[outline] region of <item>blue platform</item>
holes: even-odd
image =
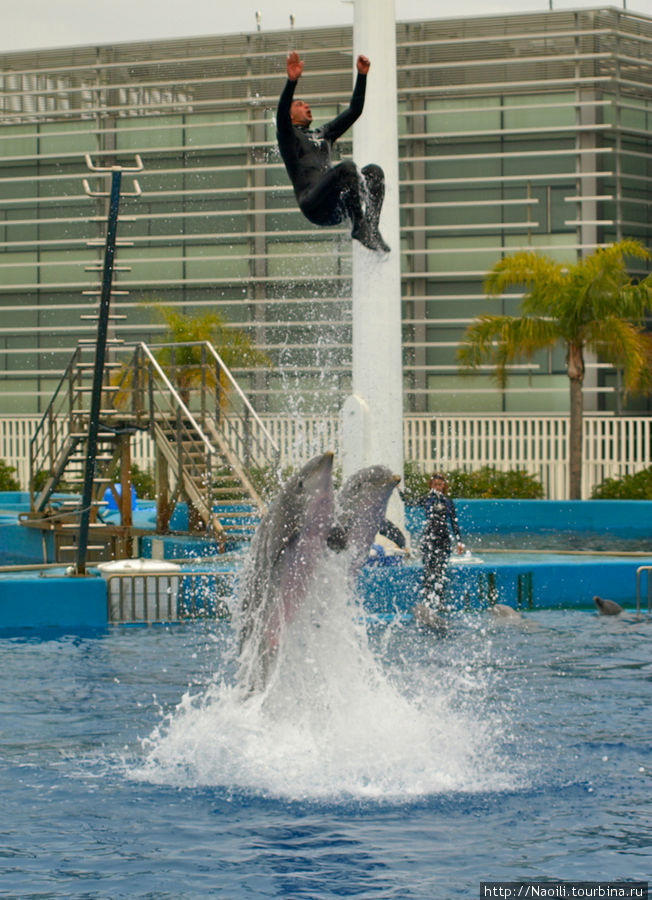
[[[106,629],[108,624],[106,581],[99,577],[75,578],[66,576],[63,569],[45,569],[33,571],[9,573],[5,572],[0,576],[0,631],[20,631],[28,629],[52,629],[69,632],[87,630]]]

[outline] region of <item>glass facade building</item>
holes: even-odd
[[[87,169],[86,153],[95,165],[132,165],[136,153],[142,157],[141,196],[123,198],[113,311],[126,316],[114,324],[115,335],[126,342],[160,340],[164,327],[154,308],[160,302],[193,315],[215,310],[248,334],[274,361],[269,369],[236,373],[260,412],[316,413],[337,411],[351,384],[351,240],[345,228],[316,229],[299,214],[275,142],[274,109],[285,80],[285,55],[296,47],[307,62],[298,93],[312,104],[316,125],[347,106],[353,83],[352,30],[342,27],[4,54],[0,59],[0,415],[43,411],[78,340],[94,338],[93,310],[103,250],[107,201],[86,195],[84,178],[93,191],[107,184]],[[652,244],[652,19],[615,8],[415,22],[397,26],[401,223],[401,257],[405,410],[417,412],[565,412],[568,389],[562,348],[515,369],[503,391],[482,375],[460,376],[455,351],[469,322],[481,312],[515,311],[519,295],[487,300],[482,287],[485,274],[500,255],[526,246],[570,262],[602,245],[628,236]],[[618,372],[593,359],[587,376],[586,409],[619,409]],[[349,134],[339,142],[343,156],[352,153]]]

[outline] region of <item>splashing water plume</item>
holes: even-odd
[[[348,589],[346,573],[337,557],[329,553],[320,565],[307,601],[283,633],[276,666],[264,691],[242,700],[242,692],[229,673],[234,661],[224,659],[210,686],[200,695],[186,694],[178,706],[145,741],[146,761],[131,775],[148,781],[183,786],[209,786],[290,800],[345,800],[405,801],[450,791],[470,792],[514,788],[517,775],[497,748],[507,728],[498,715],[485,712],[483,676],[463,673],[464,691],[460,691],[460,677],[437,678],[426,664],[399,660],[382,665],[372,652],[357,602]],[[477,691],[477,702],[469,704],[460,695]]]

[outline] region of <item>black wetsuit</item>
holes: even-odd
[[[378,232],[378,222],[384,196],[384,176],[381,168],[373,164],[364,167],[360,173],[353,161],[345,161],[333,166],[331,153],[334,142],[353,125],[363,111],[366,85],[366,75],[358,73],[349,107],[330,122],[313,131],[307,126],[294,126],[291,121],[290,110],[297,82],[288,79],[280,98],[277,113],[277,141],[300,208],[308,220],[320,226],[337,225],[347,218],[352,221],[352,236],[372,249],[387,249]]]
[[[421,542],[421,548],[424,568],[422,588],[422,601],[435,608],[442,606],[447,577],[448,564],[451,553],[451,542],[450,531],[452,530],[459,544],[461,537],[455,506],[452,500],[444,494],[432,489],[421,503],[426,508],[426,523]]]

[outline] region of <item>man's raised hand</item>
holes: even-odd
[[[363,55],[359,55],[356,62],[358,72],[365,75],[368,73],[370,66],[370,61],[367,57]]]
[[[287,55],[286,66],[287,76],[290,81],[298,81],[303,72],[304,64],[297,51],[292,51]]]

